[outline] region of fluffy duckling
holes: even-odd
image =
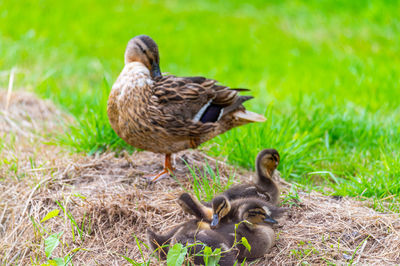
[[[148,229],[147,234],[149,246],[154,250],[158,250],[161,259],[165,259],[169,249],[169,246],[165,248],[165,245],[174,245],[175,243],[179,243],[191,246],[188,251],[188,255],[200,254],[204,248],[204,244],[214,249],[220,248],[223,253],[218,265],[225,266],[233,266],[239,251],[235,249],[231,249],[232,241],[229,235],[212,230],[210,230],[209,224],[196,220],[191,220],[174,228],[165,234],[166,235],[156,234]],[[205,264],[204,260],[202,256],[193,256],[194,264]],[[231,233],[234,229],[232,227]]]
[[[212,204],[212,208],[213,212],[212,219],[210,226],[212,229],[216,228],[221,224],[225,224],[233,222],[242,220],[242,213],[244,212],[239,210],[249,208],[252,206],[257,206],[265,209],[266,214],[266,222],[277,223],[273,218],[281,216],[281,214],[286,210],[283,208],[277,207],[268,202],[256,197],[250,197],[238,199],[230,201],[225,195],[219,195],[213,199]]]
[[[275,243],[275,233],[270,224],[278,223],[271,217],[276,217],[283,210],[272,209],[264,205],[260,205],[256,202],[252,201],[239,206],[237,212],[236,223],[242,221],[239,225],[236,231],[236,235],[237,239],[246,238],[251,247],[250,251],[242,245],[238,245],[239,253],[237,258],[241,261],[245,259],[248,261],[263,257]]]
[[[241,260],[253,260],[261,257],[275,244],[275,234],[270,225],[277,222],[272,218],[279,216],[282,211],[278,208],[271,206],[267,206],[261,201],[248,199],[247,203],[243,201],[240,205],[233,204],[235,210],[234,214],[230,215],[230,220],[225,220],[212,230],[209,224],[198,220],[191,220],[174,228],[164,235],[156,234],[148,229],[148,241],[153,250],[163,245],[168,244],[180,243],[193,246],[189,251],[189,255],[198,254],[203,248],[202,243],[213,248],[220,248],[224,255],[219,262],[220,265],[234,265],[236,259]],[[239,241],[242,237],[246,238],[252,248],[249,252],[241,243],[234,248],[235,239]],[[202,256],[194,256],[194,264],[204,264]],[[168,247],[159,250],[163,251],[161,258],[165,259],[168,252]],[[235,229],[236,223],[240,223],[236,230]]]
[[[171,164],[171,154],[190,148],[195,148],[201,144],[235,127],[252,122],[262,122],[266,119],[261,115],[250,112],[245,109],[242,103],[252,98],[251,96],[239,96],[238,92],[247,89],[231,89],[225,86],[217,85],[217,81],[203,77],[179,77],[171,75],[161,76],[158,47],[154,40],[144,34],[133,38],[129,41],[125,53],[125,66],[113,86],[109,96],[107,110],[110,123],[115,132],[129,144],[135,147],[157,153],[165,154],[164,170],[150,179],[155,181],[173,172],[173,168]]]
[[[272,204],[278,204],[280,189],[273,179],[273,175],[279,163],[280,159],[279,153],[274,149],[265,149],[258,153],[256,160],[256,177],[252,183],[240,184],[232,187],[221,194],[226,198],[228,202],[232,200],[247,198],[259,198]],[[184,211],[195,216],[199,219],[211,222],[214,212],[212,208],[212,204],[208,202],[200,202],[194,197],[187,193],[182,193],[178,199],[178,203]],[[219,205],[217,201],[213,205]]]
[[[241,261],[245,259],[248,261],[263,257],[275,243],[275,233],[271,226],[272,224],[276,224],[277,222],[274,218],[281,216],[285,209],[276,207],[258,198],[246,198],[235,200],[230,203],[225,196],[222,195],[217,197],[217,201],[212,203],[219,203],[216,207],[217,222],[216,224],[214,218],[210,226],[212,229],[227,236],[230,236],[231,243],[234,243],[235,229],[231,226],[240,223],[236,230],[236,239],[239,240],[243,237],[246,238],[251,247],[250,251],[240,244],[237,247],[239,251],[237,259]]]
[[[202,220],[209,222],[211,222],[211,221],[213,214],[213,209],[210,207],[212,206],[210,202],[201,202],[197,200],[197,198],[188,193],[185,192],[180,195],[177,202],[184,211],[189,214],[194,215],[197,219]]]
[[[255,179],[253,179],[251,183],[244,184],[240,184],[232,187],[224,192],[223,194],[230,200],[249,197],[258,197],[263,199],[273,204],[277,203],[279,199],[279,193],[280,193],[278,185],[273,181],[273,175],[278,165],[280,160],[280,156],[277,150],[273,149],[264,149],[258,153],[255,164],[256,166],[256,174]]]

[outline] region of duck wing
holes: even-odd
[[[163,116],[162,120],[164,121],[163,127],[172,134],[177,135],[187,135],[194,137],[210,132],[217,126],[217,122],[224,116],[236,110],[244,110],[243,102],[252,98],[252,96],[241,96],[237,93],[241,91],[249,91],[246,89],[232,89],[226,86],[218,85],[216,80],[198,76],[194,77],[178,77],[171,75],[167,75],[156,80],[153,87],[153,100],[156,104],[158,109],[162,112]]]

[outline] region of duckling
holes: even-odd
[[[242,244],[237,245],[239,252],[237,259],[241,261],[245,259],[249,261],[262,257],[275,243],[275,233],[271,226],[272,224],[276,224],[277,222],[274,218],[281,216],[285,209],[276,207],[257,198],[246,198],[232,201],[231,205],[225,196],[221,196],[216,199],[221,199],[219,207],[216,211],[221,218],[221,223],[211,224],[210,228],[226,236],[232,245],[233,245],[236,236],[236,240],[240,240],[243,236],[246,238],[251,247],[250,251],[245,248]],[[234,227],[239,223],[236,232]]]
[[[206,221],[211,222],[212,217],[213,215],[213,211],[211,207],[211,203],[209,202],[201,202],[197,200],[197,198],[185,192],[180,195],[177,202],[184,211],[189,214],[194,215],[197,219]]]
[[[273,179],[273,175],[279,163],[280,159],[279,153],[274,149],[265,149],[258,153],[256,160],[256,178],[252,183],[235,185],[221,194],[226,198],[228,203],[232,200],[251,197],[252,198],[257,197],[272,204],[277,204],[279,197],[279,187]],[[182,193],[178,199],[178,203],[184,211],[195,216],[199,219],[211,222],[213,218],[213,213],[212,204],[208,202],[200,202],[194,197],[187,193]],[[213,205],[219,205],[217,201]]]
[[[175,227],[165,234],[156,234],[150,230],[147,231],[149,246],[154,250],[158,249],[161,258],[165,259],[169,248],[162,245],[172,245],[175,243],[180,243],[193,246],[189,250],[189,255],[198,254],[204,247],[201,242],[213,248],[219,248],[224,252],[219,264],[222,265],[233,265],[236,259],[243,260],[251,260],[262,257],[275,243],[275,234],[270,225],[278,222],[273,218],[279,217],[284,210],[283,208],[275,207],[257,198],[251,198],[235,200],[231,205],[225,196],[219,196],[222,200],[217,209],[217,213],[221,218],[221,222],[212,227],[209,223],[197,220],[191,220]],[[249,252],[241,243],[234,248],[235,239],[239,240],[244,236],[252,247]],[[194,264],[204,264],[202,256],[195,256]],[[235,224],[239,224],[235,231]]]
[[[146,233],[147,235],[147,241],[149,245],[153,251],[157,250],[158,254],[161,259],[165,259],[169,249],[169,245],[170,245],[173,238],[178,232],[185,232],[185,231],[194,233],[197,230],[206,229],[210,229],[209,224],[193,219],[183,223],[174,227],[170,230],[164,234],[155,234],[152,230],[148,228]]]
[[[224,266],[231,266],[235,263],[237,255],[237,250],[231,248],[231,237],[227,238],[224,234],[218,232],[210,229],[209,224],[196,220],[191,220],[175,227],[164,235],[156,234],[148,229],[147,233],[149,245],[153,250],[159,249],[159,253],[161,259],[165,259],[169,249],[169,247],[158,248],[165,244],[174,245],[175,243],[179,243],[189,246],[188,255],[201,254],[205,244],[213,249],[220,248],[223,253],[219,262],[219,265]],[[205,264],[203,256],[193,256],[194,264]],[[232,228],[231,232],[235,229]]]
[[[259,205],[256,201],[242,204],[238,207],[236,220],[234,223],[242,221],[238,226],[236,230],[236,238],[239,239],[245,237],[251,247],[250,251],[242,245],[237,245],[238,249],[239,249],[238,260],[243,261],[241,260],[251,261],[264,256],[275,243],[275,233],[270,224],[278,223],[272,218],[277,215],[276,210],[270,208],[263,205]],[[281,213],[281,210],[277,211]]]
[[[213,213],[212,220],[209,226],[213,229],[217,228],[219,225],[241,220],[242,215],[240,211],[241,208],[245,208],[247,206],[257,206],[261,208],[264,208],[268,215],[266,218],[268,222],[273,223],[278,223],[272,217],[280,217],[285,210],[287,209],[283,208],[277,207],[268,202],[256,197],[252,197],[242,198],[230,201],[225,195],[219,195],[213,199],[212,203],[212,207]]]
[[[273,175],[278,165],[280,160],[280,156],[277,150],[273,149],[264,149],[257,154],[255,165],[256,163],[256,176],[251,183],[245,184],[240,184],[232,187],[225,191],[223,194],[230,200],[249,197],[258,197],[263,199],[273,204],[277,204],[279,197],[279,187],[273,179]]]
[[[117,135],[134,147],[152,152],[165,154],[164,170],[151,178],[152,183],[172,173],[171,154],[190,148],[196,148],[201,144],[235,127],[254,122],[264,122],[266,117],[246,110],[242,103],[254,97],[250,96],[239,96],[239,91],[249,91],[245,89],[234,89],[221,85],[217,85],[217,81],[203,77],[179,77],[171,75],[162,76],[160,69],[160,63],[158,47],[154,40],[145,35],[139,35],[129,40],[125,53],[125,65],[117,80],[114,84],[110,93],[107,106],[107,111],[110,123]]]

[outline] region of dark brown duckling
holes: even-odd
[[[249,251],[244,245],[238,245],[239,253],[237,257],[239,261],[246,259],[246,261],[251,261],[263,257],[275,243],[275,233],[271,225],[277,223],[274,219],[282,213],[282,210],[274,209],[262,205],[258,205],[255,201],[243,204],[238,207],[236,221],[233,223],[241,222],[236,230],[236,238],[240,239],[244,236],[252,248]]]
[[[193,259],[193,263],[197,265],[203,265],[205,264],[203,256],[196,256],[195,254],[200,255],[206,244],[213,249],[219,248],[222,252],[222,256],[218,264],[222,266],[230,266],[234,265],[239,251],[231,248],[231,237],[217,231],[210,229],[209,224],[196,220],[191,220],[175,227],[165,234],[157,234],[148,229],[147,232],[149,246],[151,247],[153,251],[158,249],[158,253],[161,259],[166,259],[170,245],[174,245],[176,243],[180,243],[189,247],[188,254]]]
[[[256,160],[256,179],[251,183],[235,185],[221,194],[226,197],[229,201],[244,198],[259,198],[272,204],[278,204],[280,191],[278,186],[273,177],[280,160],[279,153],[274,149],[265,149],[258,153]],[[178,203],[184,211],[206,221],[211,221],[213,213],[210,202],[200,202],[194,197],[187,193],[182,193],[178,200]]]
[[[213,199],[212,204],[213,215],[210,225],[211,228],[214,229],[221,225],[229,223],[234,222],[240,221],[242,216],[241,211],[240,213],[241,208],[249,208],[252,206],[257,206],[265,209],[267,215],[265,219],[271,219],[268,221],[272,224],[277,223],[272,217],[280,217],[286,209],[278,207],[257,197],[250,197],[242,198],[230,201],[225,195],[219,195]]]
[[[277,204],[279,199],[280,192],[277,183],[273,180],[274,173],[280,161],[280,156],[277,150],[273,149],[264,149],[258,153],[255,164],[256,166],[256,175],[251,183],[235,185],[230,188],[223,193],[222,194],[230,200],[249,197],[258,197],[263,199],[273,204]]]
[[[202,243],[213,248],[219,248],[225,253],[218,264],[223,265],[234,265],[236,259],[250,261],[264,256],[275,243],[275,234],[271,225],[278,222],[273,218],[279,217],[284,210],[267,204],[261,200],[248,198],[246,203],[244,199],[233,201],[233,204],[217,210],[219,215],[227,214],[221,218],[221,222],[211,230],[209,224],[198,220],[192,220],[182,224],[174,228],[165,234],[156,234],[148,230],[148,237],[150,245],[154,250],[163,244],[173,245],[175,243],[181,243],[187,245],[192,245],[189,251],[189,255],[198,254],[204,247]],[[238,242],[242,237],[246,238],[251,247],[250,251],[240,243],[235,246],[235,238]],[[194,264],[204,264],[204,259],[200,256],[194,256]],[[169,248],[163,248],[164,256],[165,260]],[[228,211],[232,207],[234,208],[234,212]],[[235,225],[239,223],[239,224],[235,231]],[[219,206],[225,206],[222,202]],[[220,197],[226,200],[225,196]],[[225,216],[230,217],[227,220]]]

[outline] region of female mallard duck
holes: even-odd
[[[191,148],[195,148],[204,142],[235,127],[252,122],[262,122],[266,119],[261,115],[250,112],[245,109],[242,103],[252,98],[251,96],[239,96],[238,92],[246,89],[231,89],[225,86],[217,85],[217,81],[203,77],[178,77],[171,75],[161,76],[159,64],[159,54],[157,45],[149,36],[141,35],[135,37],[129,41],[125,52],[125,66],[113,86],[109,97],[107,111],[111,126],[119,136],[129,144],[137,148],[165,154],[164,170],[152,178],[153,182],[173,171],[170,159],[172,153]]]
[[[256,160],[256,177],[252,183],[244,184],[240,184],[232,187],[221,194],[223,196],[229,201],[233,200],[251,198],[257,197],[272,204],[277,204],[279,197],[279,187],[273,179],[273,175],[279,163],[280,157],[278,152],[274,149],[265,149],[258,153]],[[182,193],[178,199],[178,203],[184,211],[190,214],[195,215],[198,219],[202,219],[207,221],[211,221],[215,212],[213,212],[212,205],[217,205],[214,201],[218,200],[218,197],[213,200],[212,203],[208,202],[200,202],[191,195],[187,193]]]

